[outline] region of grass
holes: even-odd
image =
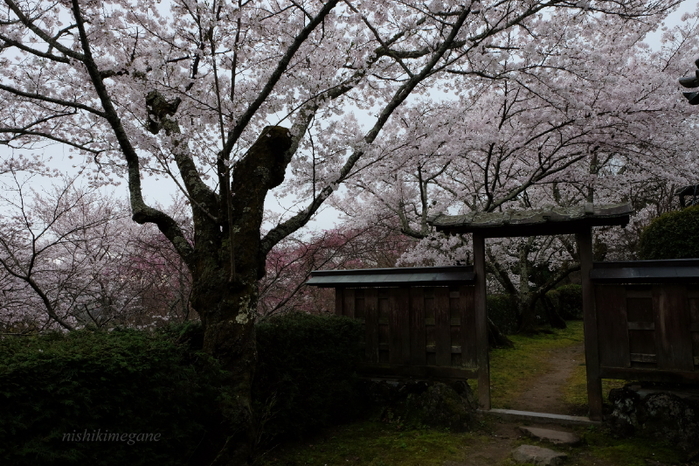
[[[485,418],[474,431],[467,433],[453,433],[441,430],[421,429],[406,429],[397,424],[367,420],[329,429],[311,438],[279,446],[264,454],[255,464],[261,466],[432,466],[484,464],[484,458],[492,454],[504,460],[487,462],[496,466],[510,466],[515,464],[508,454],[513,445],[533,442],[523,439],[512,442],[493,435],[499,421]],[[517,347],[513,349],[499,349],[491,351],[491,385],[493,407],[508,408],[534,379],[549,369],[547,359],[550,351],[581,343],[583,339],[582,322],[571,322],[567,329],[531,337],[515,335],[511,337]],[[639,466],[677,464],[685,464],[683,455],[670,446],[646,439],[617,439],[604,427],[579,428],[575,431],[584,439],[583,446],[567,449],[555,448],[570,454],[566,464],[573,466]],[[571,405],[586,411],[585,367],[581,364],[570,378],[564,392],[564,399]],[[609,389],[623,382],[617,381],[604,381],[605,395]]]
[[[565,403],[571,407],[571,411],[577,414],[584,415],[587,411],[587,393],[585,368],[584,364],[580,364],[574,371],[567,383],[563,394]],[[630,381],[624,380],[619,380],[603,379],[602,384],[602,394],[606,397],[611,389],[620,388]]]
[[[575,345],[583,342],[583,325],[581,321],[569,322],[566,329],[552,331],[550,334],[541,334],[534,336],[513,335],[509,337],[515,344],[515,349],[500,348],[492,350],[490,354],[491,400],[493,408],[512,408],[512,404],[534,379],[551,369],[548,359],[550,351]],[[582,374],[584,379],[584,366]]]
[[[445,461],[457,461],[465,458],[466,451],[465,446],[482,442],[488,439],[482,433],[452,433],[445,431],[423,429],[403,430],[394,425],[373,421],[363,421],[331,429],[306,441],[282,446],[265,454],[257,464],[261,466],[347,466],[348,464],[370,466],[442,466]]]
[[[599,460],[611,465],[630,466],[639,466],[675,464],[685,464],[686,456],[671,445],[656,441],[650,441],[644,438],[633,438],[621,439],[613,437],[605,428],[591,428],[581,434],[585,444],[578,453],[578,459],[570,464],[575,465],[593,464]]]

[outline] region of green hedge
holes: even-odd
[[[294,313],[272,319],[268,322],[258,325],[257,334],[259,353],[258,367],[253,386],[253,396],[261,423],[264,423],[264,438],[269,439],[281,436],[298,436],[318,428],[348,420],[362,411],[363,402],[358,390],[355,368],[362,356],[360,343],[363,333],[363,326],[359,321],[339,316],[316,316]]]
[[[488,316],[501,332],[508,334],[512,334],[516,332],[519,326],[517,302],[513,297],[507,294],[491,294],[487,296],[486,303]]]
[[[546,296],[554,307],[561,318],[565,320],[577,320],[582,319],[582,289],[581,285],[575,284],[568,284],[547,292]]]
[[[0,464],[25,465],[45,465],[90,464],[103,466],[144,465],[185,465],[206,432],[206,426],[217,414],[222,374],[206,356],[188,351],[171,340],[161,336],[132,330],[93,333],[84,331],[30,338],[0,339]]]
[[[699,205],[664,214],[652,221],[650,225],[640,234],[638,258],[647,260],[664,259],[699,258]]]
[[[155,333],[131,330],[104,332],[79,331],[66,334],[0,340],[0,464],[25,465],[70,465],[87,464],[99,466],[154,465],[162,466],[196,464],[200,456],[206,456],[216,428],[222,421],[221,408],[224,374],[213,361],[201,352],[203,337],[201,326],[188,324]],[[261,440],[299,434],[350,418],[360,411],[361,400],[356,391],[355,367],[361,352],[359,345],[362,327],[359,322],[344,318],[295,314],[277,318],[258,326],[259,363],[254,382],[253,399],[258,415]]]

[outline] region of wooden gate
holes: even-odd
[[[490,410],[485,274],[485,238],[567,234],[575,234],[581,270],[588,400],[591,420],[601,420],[603,399],[601,383],[602,378],[699,383],[699,260],[663,261],[640,261],[629,263],[592,263],[592,227],[626,225],[632,212],[630,205],[584,206],[512,212],[477,213],[455,216],[440,215],[430,221],[438,231],[450,234],[473,234],[474,267],[403,269],[385,269],[314,272],[308,284],[337,288],[336,313],[362,319],[366,325],[366,370],[380,375],[453,378],[478,377],[478,397],[483,409]]]

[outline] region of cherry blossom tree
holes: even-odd
[[[631,202],[640,214],[629,230],[636,231],[647,221],[647,212],[667,209],[675,187],[696,183],[697,153],[689,127],[697,125],[697,113],[681,105],[672,78],[684,67],[685,59],[697,52],[696,17],[687,16],[684,24],[664,33],[665,46],[654,51],[641,41],[653,27],[652,21],[632,28],[603,17],[559,19],[562,27],[541,29],[541,40],[529,55],[525,50],[532,45],[513,40],[505,58],[490,67],[488,75],[469,79],[477,84],[462,88],[452,86],[443,101],[422,101],[402,108],[397,116],[401,123],[390,127],[382,143],[381,158],[365,160],[367,174],[350,182],[347,198],[336,205],[355,220],[373,211],[399,222],[402,233],[422,240],[419,247],[404,256],[403,263],[443,265],[469,261],[470,247],[467,239],[435,237],[428,220],[435,214],[567,206],[587,202]],[[535,304],[552,287],[579,268],[574,242],[570,237],[489,240],[488,268],[500,289],[514,296],[519,305],[523,329],[532,330]],[[635,235],[612,228],[601,235],[608,246],[597,248],[598,258],[620,258],[633,244]]]
[[[171,246],[157,230],[138,227],[130,220],[124,203],[77,186],[75,179],[69,179],[45,192],[33,190],[28,186],[35,178],[23,176],[16,174],[11,178],[12,184],[2,184],[3,193],[0,197],[2,229],[0,233],[0,281],[3,298],[0,320],[7,333],[38,332],[48,329],[72,330],[83,327],[106,328],[116,326],[150,326],[164,320],[185,320],[188,313],[188,274]]]
[[[267,256],[266,275],[260,282],[260,297],[258,305],[258,314],[263,318],[280,313],[295,311],[314,313],[332,312],[334,308],[334,290],[304,286],[312,271],[324,269],[329,270],[363,268],[385,268],[394,267],[400,256],[412,246],[415,241],[397,232],[395,227],[388,229],[373,225],[365,228],[347,228],[324,231],[302,239],[290,237],[279,243]]]
[[[678,3],[674,0],[545,0],[391,1],[315,0],[269,2],[172,0],[163,4],[155,0],[68,1],[4,0],[6,8],[0,13],[0,128],[4,144],[25,148],[46,140],[60,143],[84,155],[102,181],[126,179],[133,220],[140,224],[153,223],[169,239],[193,276],[191,304],[203,321],[205,350],[216,357],[230,373],[233,388],[230,437],[215,463],[242,465],[249,461],[250,382],[255,364],[254,322],[259,281],[265,274],[266,257],[276,244],[306,225],[339,185],[362,174],[368,162],[393,157],[379,146],[381,131],[401,121],[395,114],[401,106],[438,89],[466,88],[473,98],[482,86],[471,82],[474,76],[496,81],[498,64],[508,62],[514,48],[534,57],[540,42],[567,22],[590,23],[607,18],[619,27],[636,28]],[[177,219],[149,203],[140,178],[149,174],[168,175],[190,201],[194,238],[190,243]],[[269,192],[285,182],[284,192],[296,196],[305,205],[261,235],[264,207]]]
[[[121,232],[129,232],[119,238],[129,245],[130,254],[118,265],[124,280],[129,282],[131,292],[136,293],[141,313],[136,320],[132,319],[128,325],[154,326],[162,322],[182,322],[197,318],[190,305],[190,297],[192,289],[192,276],[187,266],[167,238],[153,225],[137,226],[129,219],[124,219],[128,224],[120,223]],[[186,214],[187,202],[181,198],[176,198],[165,210],[172,217],[178,219],[186,238],[191,242],[193,237],[191,222]],[[135,226],[140,231],[132,231]]]

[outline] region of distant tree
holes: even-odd
[[[25,332],[59,328],[70,330],[83,327],[150,326],[164,320],[181,320],[188,318],[188,273],[170,244],[157,230],[138,228],[129,218],[125,204],[91,190],[78,187],[73,179],[67,179],[62,187],[55,186],[45,193],[27,189],[32,179],[14,176],[14,188],[6,185],[0,198],[0,221],[3,225],[0,235],[0,282],[4,299],[0,305],[0,319],[7,332]]]
[[[583,18],[560,20],[560,27],[547,29],[536,46],[524,43],[513,35],[509,47],[499,51],[501,59],[492,61],[485,76],[469,77],[470,87],[446,86],[447,95],[438,101],[421,100],[401,108],[397,115],[401,123],[389,128],[375,159],[365,159],[364,177],[350,182],[346,200],[337,203],[349,217],[371,223],[371,215],[394,220],[404,234],[420,240],[420,245],[404,256],[401,263],[445,265],[470,260],[470,239],[436,237],[428,220],[437,213],[488,212],[581,204],[587,202],[607,203],[630,202],[640,213],[628,230],[612,229],[599,235],[607,244],[596,241],[596,258],[630,256],[651,211],[666,212],[675,188],[691,183],[699,170],[695,137],[687,128],[697,124],[697,114],[682,103],[671,80],[684,66],[684,59],[698,50],[696,22],[688,21],[664,34],[665,45],[653,51],[641,41],[656,23],[650,21],[640,27],[628,27],[607,17]],[[488,240],[488,268],[499,289],[511,294],[519,304],[522,330],[530,330],[535,323],[535,304],[550,289],[579,267],[573,237],[542,238]]]
[[[263,318],[292,310],[313,313],[331,312],[335,307],[333,290],[304,286],[313,270],[368,268],[383,268],[394,267],[398,259],[415,241],[401,234],[374,226],[363,228],[334,229],[315,234],[309,238],[300,239],[288,238],[275,247],[267,257],[267,274],[260,282],[260,299],[258,305],[258,313]]]

